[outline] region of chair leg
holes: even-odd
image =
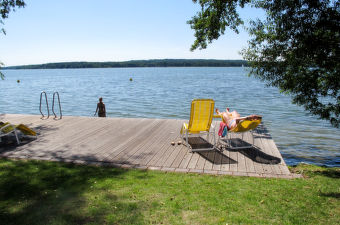
[[[227,136],[228,135],[227,141],[228,147],[231,147],[231,144],[232,134],[228,132]]]
[[[185,139],[187,148],[190,150],[190,147],[188,141],[188,132],[186,130],[186,138]]]
[[[16,129],[14,127],[14,131],[17,143],[19,146],[20,143]]]

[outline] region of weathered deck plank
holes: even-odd
[[[165,131],[164,127],[170,125],[170,122],[166,120],[161,120],[161,123],[157,124],[157,126],[152,133],[148,134],[149,138],[145,138],[145,141],[143,145],[137,147],[137,148],[133,149],[129,155],[125,155],[123,151],[124,156],[121,157],[123,158],[117,158],[116,160],[126,159],[126,161],[133,165],[139,164],[140,165],[145,165],[148,160],[149,156],[151,158],[153,154],[156,154],[152,151],[154,150],[154,146],[158,144],[160,139],[164,136]]]
[[[8,146],[0,144],[0,157],[21,158],[61,161],[80,163],[103,163],[116,166],[141,168],[157,169],[165,171],[192,172],[216,174],[244,175],[270,177],[292,177],[278,149],[268,131],[263,124],[255,131],[255,145],[259,148],[234,151],[225,149],[214,151],[193,153],[183,144],[177,144],[180,139],[179,131],[183,120],[166,119],[126,118],[97,118],[64,116],[60,121],[52,118],[44,119],[37,115],[9,114],[0,114],[0,121],[8,121],[14,124],[23,123],[36,130],[39,134],[37,139],[17,146],[13,144]],[[251,135],[245,134],[244,138],[245,142],[251,142]],[[215,128],[219,125],[219,121],[214,121]],[[213,142],[212,135],[209,141]],[[175,145],[170,144],[175,141]]]

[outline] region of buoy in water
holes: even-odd
[[[134,79],[131,78],[128,80],[132,81]]]
[[[17,83],[20,83],[20,80],[18,78]]]

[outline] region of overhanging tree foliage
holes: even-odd
[[[0,0],[0,16],[1,14],[0,21],[0,25],[2,25],[4,24],[3,20],[7,18],[10,11],[13,10],[13,11],[18,7],[24,7],[25,5],[24,1],[20,0]],[[0,33],[6,34],[5,29],[2,27],[0,27]],[[4,79],[4,75],[0,72],[0,78],[3,79]],[[0,61],[0,69],[2,65],[3,65]]]
[[[218,38],[228,26],[233,31],[238,32],[237,27],[243,23],[236,11],[237,6],[242,7],[246,4],[250,4],[254,7],[261,8],[266,11],[266,19],[252,21],[248,30],[252,38],[247,48],[242,51],[244,59],[249,60],[251,68],[250,74],[266,82],[268,85],[278,87],[282,92],[291,96],[293,103],[300,105],[313,114],[329,121],[335,128],[340,126],[340,77],[339,73],[340,67],[340,5],[339,1],[297,0],[248,1],[240,0],[199,0],[202,10],[188,22],[195,31],[196,40],[192,46],[192,50],[199,48],[206,48],[207,44]]]

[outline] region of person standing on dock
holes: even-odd
[[[106,117],[106,110],[104,102],[103,104],[103,99],[101,96],[99,99],[99,103],[97,103],[97,106],[96,111],[94,115],[95,116],[98,111],[98,117]]]

